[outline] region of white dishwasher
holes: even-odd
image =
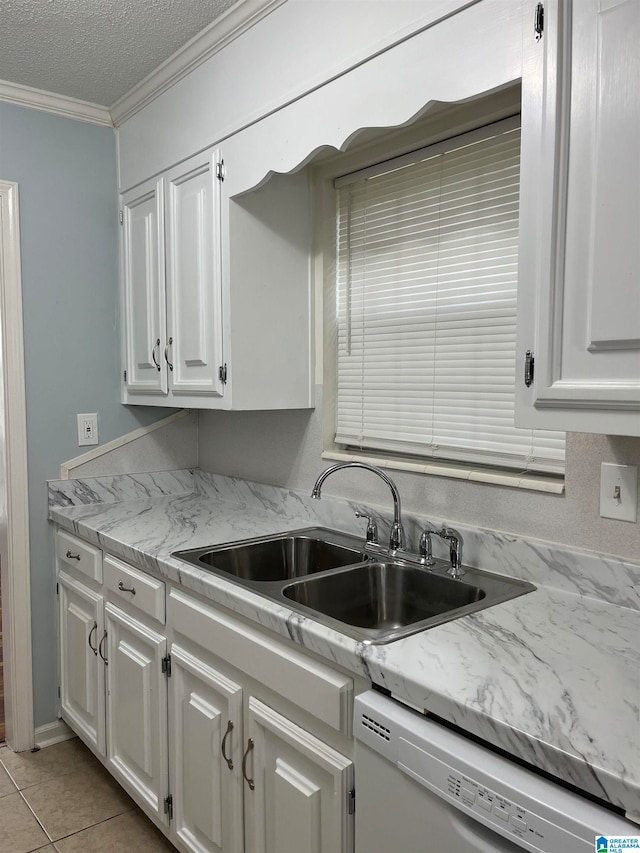
[[[469,739],[375,691],[369,691],[356,698],[354,716],[356,787],[356,853],[515,853],[524,849],[533,853],[594,853],[597,839],[602,836],[640,836],[640,828],[619,815],[528,770]]]

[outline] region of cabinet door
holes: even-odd
[[[250,696],[248,716],[249,741],[245,762],[245,773],[255,786],[253,790],[245,782],[246,844],[248,853],[346,853],[353,849],[353,818],[350,807],[353,778],[353,766],[351,761],[303,729],[254,698]]]
[[[518,374],[516,424],[522,426],[640,436],[640,238],[640,4],[635,0],[547,0],[544,12],[544,33],[537,43],[532,36],[526,44],[522,112],[521,241],[518,313]],[[527,350],[535,355],[533,382],[525,385],[523,371]]]
[[[224,387],[219,374],[223,362],[222,349],[222,309],[220,235],[220,183],[215,169],[220,161],[218,152],[206,152],[169,172],[166,179],[167,193],[167,324],[170,382],[173,395],[190,394],[222,396]]]
[[[103,755],[105,751],[105,702],[104,669],[98,654],[98,644],[103,634],[103,597],[61,571],[58,578],[59,606],[60,699],[60,704],[63,717],[84,740]]]
[[[125,786],[134,790],[144,801],[148,809],[166,823],[164,801],[168,794],[167,701],[167,687],[162,662],[166,654],[166,638],[109,603],[105,606],[107,641],[107,709],[108,743],[107,757],[111,771]]]
[[[167,364],[165,358],[165,269],[163,180],[153,180],[123,197],[123,255],[126,383],[127,391],[136,394],[167,394]]]
[[[169,682],[169,732],[171,783],[174,811],[174,830],[186,848],[197,853],[220,851],[227,853],[241,853],[243,846],[242,763],[242,687],[174,643],[171,649],[171,678]]]

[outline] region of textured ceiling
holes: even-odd
[[[106,106],[110,106],[201,30],[232,5],[235,0],[0,0],[0,80],[37,88]]]

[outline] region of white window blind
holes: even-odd
[[[562,472],[564,465],[564,433],[514,427],[514,408],[520,133],[517,117],[337,179],[337,278],[338,380],[336,443],[348,446],[527,470]]]

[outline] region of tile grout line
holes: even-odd
[[[91,829],[122,815],[131,812],[135,808],[130,808],[104,819],[98,821],[74,832],[64,835],[59,838],[55,839],[50,835],[39,818],[37,814],[23,795],[22,791],[18,789],[17,791],[29,809],[47,837],[49,843],[57,850],[56,844],[60,841],[70,838],[86,830]],[[35,848],[36,851],[42,848]]]
[[[24,796],[21,790],[17,790],[29,810],[33,815],[39,825],[45,834],[50,844],[54,843],[52,838],[45,828],[34,810]]]
[[[130,808],[130,810],[122,812],[100,820],[95,823],[76,831],[63,836],[51,842],[54,846],[58,843],[88,830],[106,823],[134,810]]]
[[[20,789],[17,783],[13,777],[9,769],[4,763],[0,757],[0,764],[6,773],[12,783],[16,789],[16,792],[20,793]]]
[[[45,844],[33,849],[32,853],[42,850],[51,849],[57,853],[61,853],[58,844],[63,841],[116,819],[139,809],[135,801],[129,795],[128,804],[116,813],[81,828],[74,832],[70,832],[55,839],[47,830],[38,815],[35,809],[26,798],[26,792],[39,785],[60,777],[53,777],[28,784],[24,788],[20,788],[10,769],[0,756],[0,765],[4,770],[15,790],[13,793],[18,793],[32,815],[45,836]],[[62,776],[71,775],[62,772]],[[101,770],[106,771],[103,765]],[[106,775],[110,775],[107,770]]]
[[[84,830],[79,830],[75,833],[70,833],[58,839],[53,839],[24,795],[23,790],[27,790],[41,783],[38,782],[24,787],[24,789],[20,789],[16,781],[10,771],[4,763],[4,762],[0,757],[0,764],[7,774],[11,782],[22,799],[44,833],[50,845],[54,845],[54,849],[58,850],[55,846],[56,842],[72,836]],[[91,825],[95,826],[106,821],[103,820]],[[41,849],[43,848],[35,848],[35,850]],[[59,777],[51,777],[55,779]]]

